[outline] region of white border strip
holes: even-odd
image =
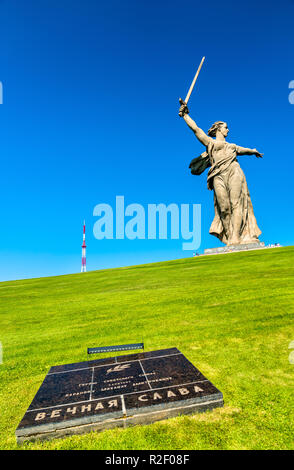
[[[146,374],[144,369],[140,360],[139,361],[140,365],[142,369],[143,373],[148,384],[151,391],[152,388]]]
[[[94,377],[94,368],[91,369],[93,369],[92,372],[91,384],[90,393],[90,399],[88,400],[92,400],[93,385]]]

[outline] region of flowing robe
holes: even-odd
[[[221,187],[222,191],[226,196],[229,208],[230,218],[231,218],[233,210],[237,210],[241,211],[242,217],[242,221],[239,235],[240,239],[240,244],[258,242],[258,238],[261,232],[257,225],[249,192],[245,176],[237,160],[238,150],[238,146],[234,144],[224,143],[222,158],[215,158],[215,147],[214,140],[211,138],[205,152],[191,162],[190,166],[192,174],[201,174],[206,168],[210,167],[207,177],[207,185],[209,190],[214,190],[214,202],[215,216],[210,228],[209,233],[219,238],[225,245],[228,241],[223,225],[220,206],[215,189],[216,184]],[[237,189],[239,196],[237,202],[233,196],[233,185],[235,190]]]

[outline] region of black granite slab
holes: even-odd
[[[193,365],[185,357],[176,347],[170,349],[132,354],[116,357],[52,367],[30,405],[16,431],[17,442],[29,439],[58,437],[63,435],[105,429],[115,426],[126,426],[131,424],[146,423],[183,413],[202,411],[223,405],[222,393]]]

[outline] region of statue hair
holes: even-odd
[[[208,131],[208,136],[213,137],[217,136],[216,135],[217,130],[225,123],[222,121],[218,121],[214,123]]]

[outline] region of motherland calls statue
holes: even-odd
[[[192,174],[197,175],[201,174],[206,168],[210,167],[207,178],[208,189],[214,191],[214,200],[215,216],[210,228],[209,233],[217,237],[228,246],[255,243],[260,243],[258,239],[261,233],[257,225],[246,181],[245,176],[237,160],[237,155],[254,155],[260,159],[263,155],[255,149],[244,148],[232,143],[225,142],[229,131],[226,122],[220,121],[215,122],[206,134],[189,116],[189,111],[187,105],[188,100],[203,62],[203,58],[185,101],[180,99],[181,106],[178,114],[182,117],[195,134],[198,140],[206,147],[206,151],[191,162],[190,167]]]

